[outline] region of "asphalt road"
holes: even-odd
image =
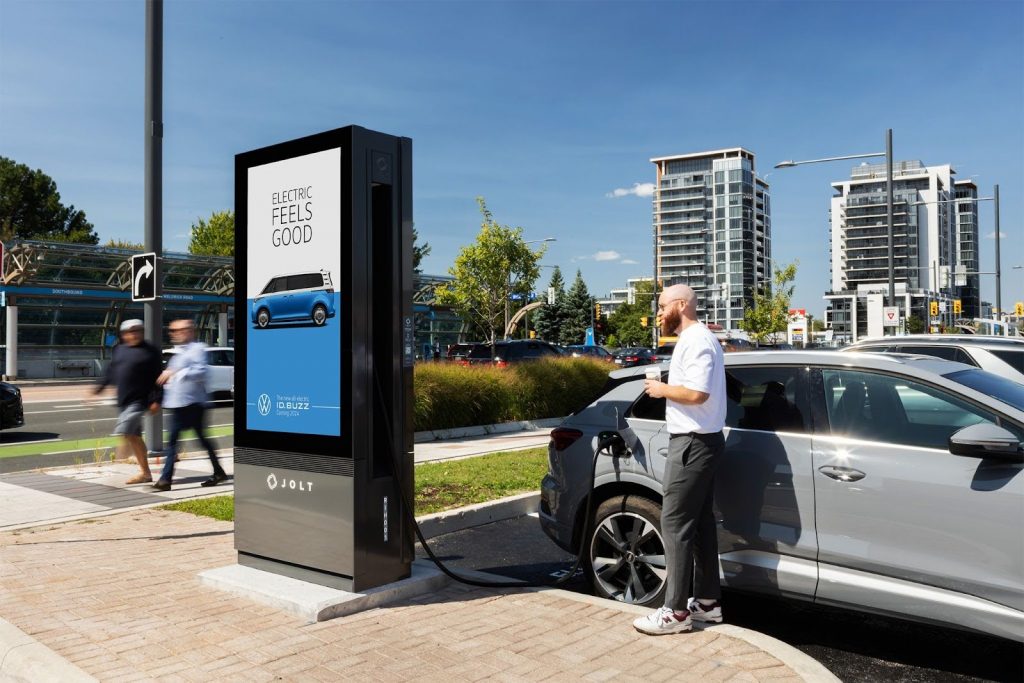
[[[62,451],[47,454],[0,457],[0,473],[23,471],[38,468],[89,462],[98,457],[109,457],[107,448],[61,448],[60,442],[95,439],[109,436],[116,422],[118,411],[115,401],[109,392],[100,397],[92,397],[90,387],[62,390],[59,396],[53,396],[54,392],[23,390],[25,425],[15,429],[4,430],[0,435],[0,446],[20,444],[39,444],[39,450]],[[215,401],[205,417],[208,426],[233,424],[233,404],[229,401]],[[234,443],[231,436],[215,438],[217,448],[228,448]],[[198,446],[198,441],[185,441],[185,447]],[[168,418],[165,410],[163,423],[166,430]]]
[[[955,630],[926,626],[844,610],[726,591],[723,601],[727,622],[765,633],[795,647],[816,659],[844,681],[904,681],[909,682],[1024,681],[1024,645]],[[445,563],[456,568],[474,569],[533,582],[552,583],[567,572],[574,558],[557,547],[543,534],[535,517],[526,516],[435,538],[428,542],[432,550]],[[579,572],[561,587],[583,593],[591,592]]]

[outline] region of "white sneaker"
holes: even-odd
[[[692,631],[692,624],[689,613],[684,612],[680,613],[666,607],[662,607],[649,615],[637,618],[633,623],[636,630],[649,635],[660,635]]]
[[[692,619],[701,622],[722,623],[723,619],[720,602],[716,601],[711,605],[704,605],[695,599],[691,599],[688,605],[688,609]]]

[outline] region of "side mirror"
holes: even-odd
[[[1014,462],[1024,462],[1024,452],[1021,448],[1021,444],[1017,437],[1007,430],[1003,428],[990,423],[978,423],[960,429],[949,437],[948,447],[950,452],[955,455],[980,458],[992,458]]]
[[[627,457],[631,453],[623,437],[618,431],[607,430],[599,433],[597,439],[597,446],[596,450],[612,457]]]

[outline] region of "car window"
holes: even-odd
[[[278,277],[274,278],[269,282],[261,293],[264,294],[268,294],[280,291],[283,287],[284,282],[285,278]]]
[[[995,356],[1008,364],[1020,373],[1024,374],[1024,350],[1017,350],[1001,349],[1001,350],[987,349]]]
[[[629,416],[634,418],[641,419],[661,421],[665,421],[666,402],[666,398],[653,398],[641,392],[640,396],[634,404],[629,412]]]
[[[995,415],[976,407],[945,391],[904,378],[859,371],[826,369],[822,372],[826,395],[826,406],[832,433],[855,438],[901,445],[947,450],[949,436],[963,427],[984,422],[999,424]]]
[[[801,368],[779,367],[738,367],[728,369],[726,374],[727,411],[726,426],[738,428],[774,432],[805,432],[809,423],[806,386],[806,371]]]
[[[960,370],[943,375],[944,378],[971,388],[1024,412],[1024,385],[994,374],[977,369]]]
[[[233,366],[233,352],[222,350],[207,350],[207,363],[212,366]]]
[[[491,358],[491,346],[488,344],[479,344],[472,348],[467,355],[468,358],[478,359]],[[502,346],[498,345],[497,350],[500,355],[502,350]]]
[[[900,352],[905,353],[930,356],[977,366],[973,359],[961,349],[953,346],[929,345],[903,345],[899,347]]]

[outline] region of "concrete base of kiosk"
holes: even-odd
[[[412,565],[412,574],[409,578],[370,589],[362,593],[353,593],[241,565],[231,565],[203,572],[198,575],[202,584],[261,603],[294,615],[312,623],[345,616],[437,591],[447,585],[450,579],[428,561],[415,561]]]

